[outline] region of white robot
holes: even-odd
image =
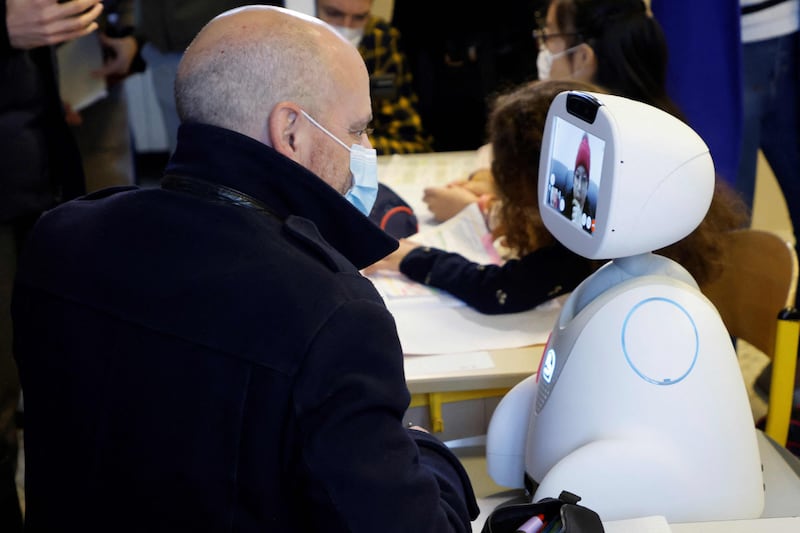
[[[595,510],[606,521],[661,514],[671,522],[743,519],[759,517],[764,505],[763,481],[757,439],[746,390],[730,336],[714,306],[703,296],[691,275],[677,263],[651,252],[687,236],[703,219],[712,198],[715,174],[708,148],[695,132],[676,118],[653,107],[620,97],[582,92],[564,92],[553,101],[546,122],[539,179],[539,201],[542,218],[553,235],[574,252],[591,259],[612,259],[575,289],[565,303],[545,349],[539,372],[512,389],[498,406],[490,422],[487,439],[487,463],[490,476],[500,485],[515,488],[526,486],[534,501],[568,490],[582,497],[582,504]],[[573,179],[580,192],[571,191],[576,159],[589,173],[588,195],[584,175]],[[582,214],[573,217],[574,196],[581,196]]]

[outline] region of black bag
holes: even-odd
[[[604,529],[598,514],[592,510],[576,504],[581,498],[567,491],[562,491],[558,499],[552,498],[546,498],[534,503],[518,503],[502,504],[493,510],[483,526],[482,533],[515,533],[520,526],[533,516],[543,515],[546,524],[560,517],[562,524],[561,532],[568,533],[603,533]]]

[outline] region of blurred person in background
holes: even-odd
[[[797,170],[800,166],[800,0],[783,0],[778,2],[765,0],[741,0],[741,20],[743,95],[742,145],[736,187],[752,208],[756,183],[758,150],[761,150],[783,194],[794,233],[795,249],[800,257],[800,175]],[[787,447],[800,456],[800,365],[796,372],[793,416]],[[771,361],[755,382],[756,389],[764,398],[768,398],[772,367]],[[795,300],[795,308],[800,308],[800,291]]]
[[[128,74],[142,70],[141,58],[135,54],[135,42],[126,40],[118,41],[113,39],[132,35],[134,26],[134,0],[103,0],[104,11],[99,20],[99,31],[89,37],[98,40],[96,50],[84,47],[85,53],[102,53],[103,63],[99,70],[88,74],[105,81],[106,95],[79,110],[73,109],[71,102],[64,102],[67,113],[67,121],[78,144],[83,164],[87,192],[92,192],[108,186],[130,185],[135,182],[134,150],[132,134],[128,118],[127,98],[123,81]],[[62,83],[68,80],[86,85],[86,83],[74,77],[84,75],[84,71],[73,72],[61,67],[59,74]],[[129,50],[114,48],[127,45]]]
[[[41,213],[62,201],[80,195],[85,188],[79,152],[67,126],[58,88],[53,46],[86,35],[98,29],[97,19],[103,8],[100,0],[75,0],[63,4],[53,0],[0,0],[0,92],[0,227],[0,532],[14,533],[22,530],[22,518],[15,482],[18,449],[16,415],[20,394],[18,375],[12,352],[12,332],[10,312],[11,293],[19,254],[29,230]]]
[[[432,151],[432,138],[426,133],[417,109],[418,99],[413,86],[413,77],[404,51],[400,32],[386,21],[370,13],[374,0],[316,0],[316,12],[318,17],[329,24],[352,44],[357,47],[366,64],[370,77],[373,106],[373,120],[371,124],[370,140],[379,155],[398,153],[419,153]]]
[[[655,106],[683,120],[683,114],[667,93],[667,72],[668,58],[667,45],[659,23],[651,16],[643,0],[552,0],[534,32],[539,48],[536,67],[539,80],[573,80],[595,84],[608,92]],[[480,200],[483,195],[493,195],[491,183],[483,174],[479,184],[473,178],[464,188],[465,182],[426,188],[424,199],[436,220],[446,220],[470,203]]]
[[[174,95],[174,85],[178,64],[185,50],[193,38],[205,24],[215,16],[230,9],[243,5],[242,0],[135,0],[134,23],[134,32],[119,39],[106,39],[105,44],[113,48],[123,60],[118,62],[118,70],[107,69],[106,75],[128,75],[124,65],[130,65],[135,54],[139,53],[151,75],[155,96],[159,105],[167,137],[169,154],[174,152],[179,122]],[[282,1],[275,2],[254,2],[254,4],[283,5]]]

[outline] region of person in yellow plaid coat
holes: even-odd
[[[357,47],[366,64],[370,76],[373,105],[373,118],[369,140],[379,154],[432,152],[433,140],[423,127],[421,119],[416,107],[418,99],[413,87],[413,79],[406,55],[402,50],[400,32],[383,19],[370,13],[374,0],[317,0],[316,5],[318,17],[334,27],[339,33]]]

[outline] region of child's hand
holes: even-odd
[[[467,181],[462,182],[463,186],[478,196],[487,195],[496,196],[495,184],[491,172],[488,168],[482,168],[472,173]]]
[[[436,220],[440,222],[447,220],[455,215],[470,204],[478,201],[479,196],[463,186],[457,185],[452,185],[443,187],[429,187],[424,190],[423,200],[427,205]]]
[[[400,239],[398,249],[379,261],[363,269],[364,274],[372,274],[382,270],[399,271],[399,265],[408,253],[412,250],[420,246],[420,245],[405,239]]]

